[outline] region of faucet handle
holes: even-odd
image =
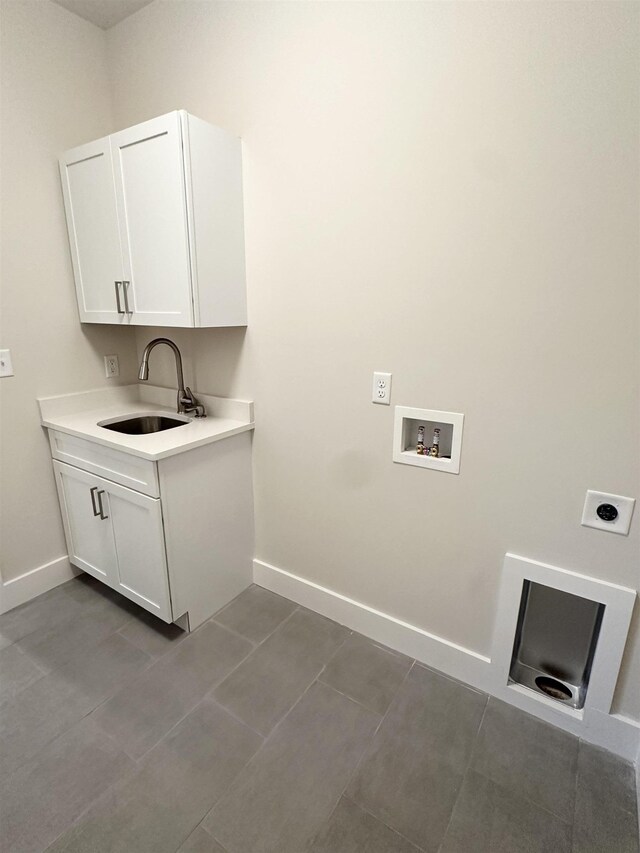
[[[203,405],[199,403],[199,402],[189,387],[187,386],[185,389],[182,401],[185,405],[186,412],[195,411],[195,417],[198,418],[206,417],[206,413]]]

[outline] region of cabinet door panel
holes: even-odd
[[[130,282],[128,297],[132,325],[193,326],[193,314],[182,139],[179,115],[175,112],[112,135],[111,144],[121,241],[123,246],[124,278]]]
[[[123,278],[122,260],[109,137],[67,151],[60,160],[60,168],[68,231],[81,322],[128,323],[128,317],[123,310],[119,314],[114,284]]]
[[[160,500],[148,497],[115,484],[109,484],[109,504],[114,533],[117,562],[117,580],[116,587],[120,592],[167,622],[172,622],[172,617]]]
[[[99,478],[63,463],[54,462],[54,467],[70,561],[71,563],[111,586],[115,586],[117,578],[117,567],[115,546],[108,502],[106,493],[100,496],[106,519],[94,514],[94,507],[98,508],[98,491],[102,491],[102,482]],[[92,487],[94,497],[92,502]]]

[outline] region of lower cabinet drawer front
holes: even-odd
[[[49,429],[49,436],[53,458],[81,468],[111,481],[152,497],[160,497],[157,463],[86,440]]]

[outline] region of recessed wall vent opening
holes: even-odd
[[[523,585],[517,626],[509,674],[510,681],[544,694],[561,703],[577,709],[584,708],[593,661],[606,605],[573,594],[525,579]]]

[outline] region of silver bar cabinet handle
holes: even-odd
[[[123,283],[120,281],[114,281],[116,298],[117,312],[119,314],[125,314],[125,312],[122,308],[120,299],[120,295],[119,286]]]
[[[102,502],[102,498],[101,496],[105,493],[103,489],[97,492],[97,497],[99,508],[99,515],[102,520],[106,520],[110,517],[104,513],[104,508]]]
[[[93,515],[97,517],[100,513],[96,506],[95,494],[99,487],[94,487],[90,489],[91,500],[93,511]]]
[[[128,294],[128,289],[131,281],[122,281],[124,300],[125,308],[125,312],[123,313],[130,314],[134,313],[129,309]]]

